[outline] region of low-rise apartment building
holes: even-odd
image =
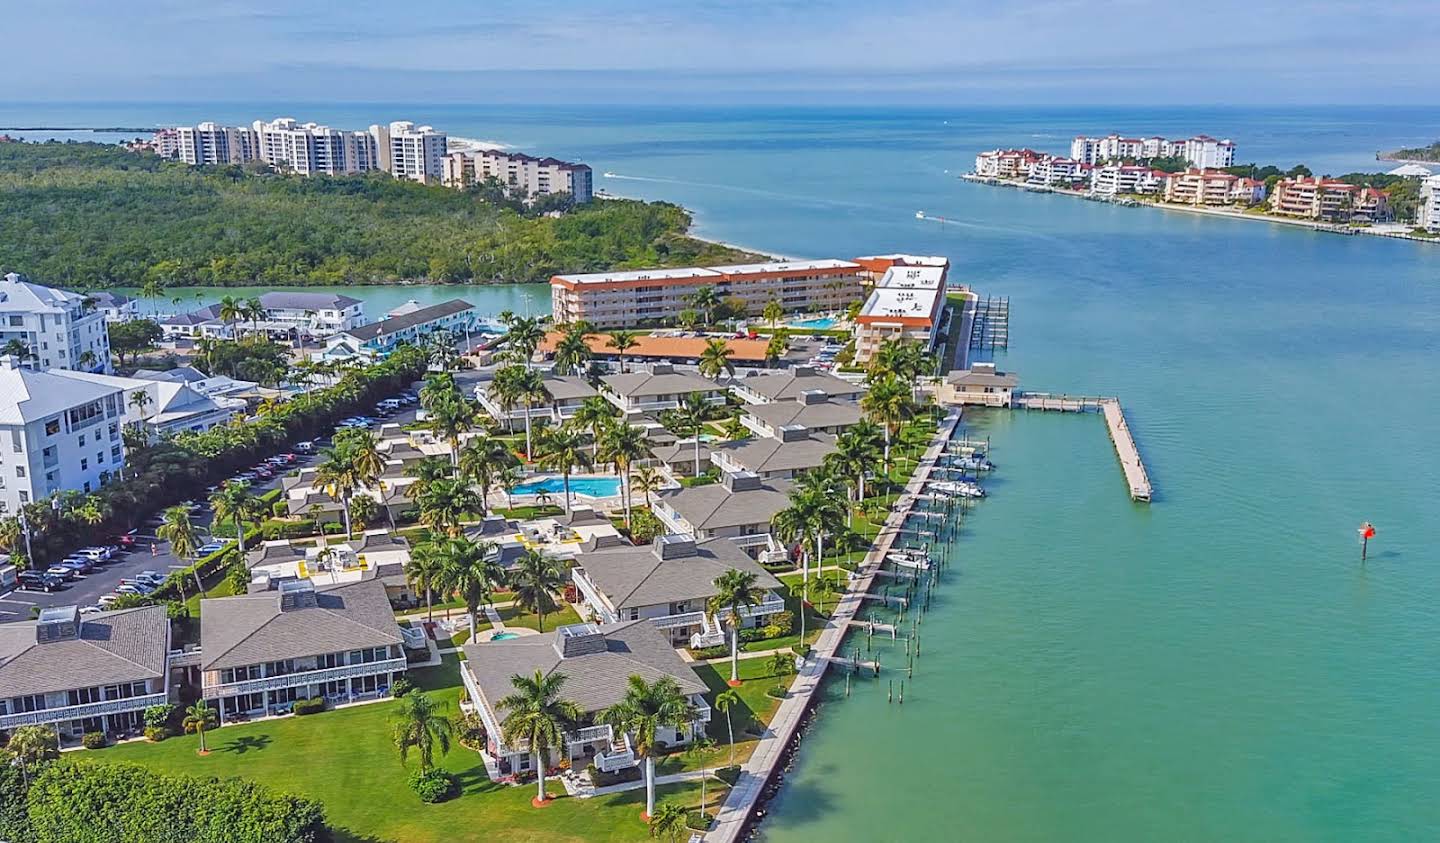
[[[1042,153],[1029,149],[1011,149],[1003,150],[997,149],[977,155],[975,163],[975,174],[985,177],[1007,179],[1021,179],[1027,177],[1035,164],[1043,157]]]
[[[1120,194],[1152,194],[1163,190],[1169,174],[1141,165],[1108,165],[1095,167],[1091,173],[1091,189],[1094,193],[1113,196]]]
[[[532,421],[542,421],[556,425],[560,424],[572,418],[586,399],[599,395],[598,391],[583,378],[576,376],[562,376],[547,372],[543,376],[545,388],[550,397],[547,401],[537,402],[527,411]],[[473,394],[484,410],[507,430],[523,429],[527,409],[523,401],[508,407],[500,396],[494,394],[494,380],[486,380],[475,386]]]
[[[86,297],[93,302],[93,306],[101,311],[107,324],[112,323],[130,321],[138,318],[138,301],[133,298],[109,291],[100,290],[89,293]]]
[[[444,160],[444,183],[449,186],[461,188],[493,178],[526,198],[555,194],[570,194],[578,205],[593,200],[593,175],[590,166],[547,157],[540,158],[520,153],[494,149],[452,152]]]
[[[750,472],[723,472],[718,483],[664,490],[656,493],[652,510],[670,533],[693,536],[700,541],[723,537],[734,542],[752,557],[764,562],[778,562],[786,559],[786,549],[771,534],[771,521],[775,514],[789,506],[790,482],[782,480],[767,481]]]
[[[928,351],[934,347],[945,312],[945,292],[949,261],[943,258],[898,258],[891,261],[855,319],[856,335],[855,363],[864,365],[886,341],[906,341],[916,343]]]
[[[632,546],[618,538],[611,543],[591,542],[576,558],[570,573],[589,614],[603,623],[646,620],[667,633],[673,645],[714,646],[724,642],[721,620],[708,610],[707,601],[718,593],[713,581],[732,569],[754,574],[756,586],[765,593],[762,602],[741,612],[742,626],[764,625],[766,617],[785,610],[784,600],[776,591],[782,584],[752,559],[748,553],[730,538],[714,538],[697,542],[692,535],[669,534],[657,537],[650,546]]]
[[[723,471],[753,473],[765,480],[793,479],[824,464],[825,457],[836,451],[835,436],[813,432],[797,424],[780,427],[778,437],[760,437],[751,439],[711,443],[711,462]]]
[[[1388,220],[1390,216],[1388,197],[1383,191],[1323,177],[1300,177],[1277,181],[1271,200],[1271,210],[1278,214],[1335,222]]]
[[[0,734],[8,735],[18,726],[50,725],[62,741],[71,742],[92,731],[115,737],[136,733],[144,727],[143,712],[148,706],[166,703],[169,698],[167,662],[170,644],[170,625],[164,606],[150,606],[81,616],[76,605],[42,609],[38,619],[0,624]]]
[[[474,306],[464,300],[453,299],[435,305],[392,311],[388,318],[344,330],[330,337],[324,350],[317,355],[323,359],[341,359],[354,356],[371,357],[387,355],[402,343],[419,344],[433,334],[442,331],[460,335],[476,327],[477,314]]]
[[[781,439],[785,430],[802,427],[812,432],[836,435],[859,422],[864,417],[857,402],[832,400],[822,389],[803,393],[797,400],[748,405],[741,416],[741,424],[761,437]]]
[[[812,366],[794,366],[782,372],[769,372],[736,379],[730,383],[731,391],[746,404],[765,404],[775,402],[791,402],[803,399],[807,394],[817,391],[823,392],[830,400],[856,403],[865,392],[864,386],[822,371]]]
[[[652,683],[664,677],[674,681],[695,711],[695,722],[679,729],[660,728],[654,738],[670,746],[685,746],[704,729],[713,714],[704,696],[708,689],[660,631],[645,621],[601,624],[580,624],[561,627],[551,634],[465,645],[460,670],[468,699],[485,727],[486,745],[483,755],[488,773],[494,780],[535,769],[529,742],[506,743],[502,724],[509,713],[499,702],[514,693],[513,676],[564,676],[563,697],[575,703],[581,712],[580,722],[567,726],[561,747],[552,747],[541,763],[547,769],[565,761],[572,771],[582,771],[591,765],[608,774],[639,764],[631,736],[594,722],[597,713],[624,700],[631,675]]]
[[[382,582],[374,579],[319,587],[307,579],[281,581],[274,590],[229,597],[201,601],[201,694],[219,710],[221,722],[287,712],[296,700],[323,697],[335,704],[386,696],[393,680],[407,669],[402,637]]]
[[[604,376],[601,380],[599,392],[627,416],[677,409],[684,398],[692,393],[699,393],[709,404],[723,404],[728,391],[724,386],[695,374],[677,371],[671,364],[656,363],[645,366],[644,370]]]
[[[1232,193],[1240,177],[1222,171],[1191,168],[1182,173],[1172,174],[1165,184],[1164,201],[1178,204],[1222,206],[1232,203]]]
[[[81,294],[37,284],[16,273],[8,273],[0,281],[0,347],[15,341],[29,350],[23,362],[35,368],[55,368],[102,372],[111,372],[110,351],[105,312],[97,306],[97,302]]]
[[[363,301],[352,297],[331,293],[285,291],[265,293],[258,297],[265,314],[256,327],[274,335],[324,337],[366,325]]]
[[[555,275],[552,279],[552,309],[556,323],[566,324],[584,321],[594,327],[632,327],[674,319],[681,311],[694,308],[694,296],[703,288],[711,288],[721,300],[733,299],[742,304],[747,315],[758,316],[770,301],[777,301],[788,311],[841,310],[861,294],[862,269],[856,262],[830,259],[811,261],[789,261],[752,264]]]
[[[35,371],[23,368],[15,357],[0,356],[0,512],[16,514],[22,506],[64,490],[94,491],[118,474],[125,463],[122,431],[128,397],[120,387],[97,380],[82,379],[79,374],[63,370]]]
[[[1034,186],[1054,186],[1067,187],[1082,180],[1088,175],[1091,165],[1081,163],[1073,159],[1049,156],[1045,156],[1033,164],[1025,180],[1027,184]]]

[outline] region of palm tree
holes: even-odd
[[[80,366],[86,369],[93,368],[97,361],[97,358],[93,351],[87,349],[78,356],[77,361]]]
[[[143,389],[136,389],[129,394],[128,402],[130,406],[135,408],[143,421],[145,417],[145,411],[149,404],[153,403],[153,399],[147,390]]]
[[[517,460],[516,462],[503,465],[496,473],[494,477],[494,483],[503,490],[506,496],[507,509],[514,509],[514,503],[511,490],[522,482],[524,476],[522,469]],[[540,502],[541,496],[547,494],[542,491],[536,495],[536,502]]]
[[[392,738],[398,750],[403,765],[408,759],[409,751],[413,748],[418,752],[420,772],[425,772],[432,766],[436,748],[443,755],[448,754],[453,734],[452,721],[441,712],[441,707],[426,694],[416,691],[400,697],[401,705],[392,722]]]
[[[226,295],[218,303],[218,316],[230,329],[234,333],[234,323],[247,318],[245,303],[233,296]]]
[[[218,711],[210,708],[204,699],[200,699],[194,704],[185,709],[182,727],[188,731],[191,730],[195,731],[199,739],[199,754],[204,755],[208,754],[205,739],[205,730],[216,726],[218,722]]]
[[[874,382],[861,400],[861,408],[871,420],[884,427],[884,466],[887,476],[890,468],[890,452],[893,440],[903,422],[913,414],[910,390],[895,375],[885,375]]]
[[[717,338],[707,339],[706,346],[702,351],[698,361],[697,369],[702,376],[717,380],[722,372],[733,376],[735,369],[734,363],[729,359],[733,356],[734,351],[725,339]]]
[[[439,372],[427,376],[419,392],[420,406],[428,411],[440,404],[463,398],[454,380],[454,376],[449,372]]]
[[[845,509],[836,503],[842,496],[843,480],[827,469],[822,467],[807,472],[802,476],[791,493],[792,506],[798,501],[806,512],[812,526],[812,534],[816,541],[816,552],[815,556],[817,571],[823,563],[823,553],[825,536],[841,531]]]
[[[549,402],[552,398],[541,373],[519,366],[507,366],[496,371],[492,387],[493,393],[507,413],[513,410],[516,405],[523,403],[525,410],[524,418],[527,458],[533,454],[532,424],[531,415],[534,404],[541,402]]]
[[[57,758],[59,754],[59,743],[57,733],[48,725],[27,725],[17,727],[13,730],[5,747],[14,757],[21,769],[22,777],[28,789],[29,783],[28,776],[30,769],[45,761]]]
[[[322,451],[321,458],[316,470],[315,484],[333,499],[338,497],[342,504],[343,513],[347,536],[353,535],[352,525],[349,508],[351,499],[356,490],[364,486],[363,478],[356,463],[347,452],[339,448],[333,447]]]
[[[778,321],[785,316],[785,310],[782,304],[776,299],[772,299],[767,302],[762,311],[762,317],[769,322],[772,330],[773,331]]]
[[[718,619],[722,612],[728,612],[727,622],[731,630],[732,673],[729,683],[733,688],[741,684],[738,674],[738,631],[742,621],[741,613],[745,608],[759,604],[764,598],[763,592],[756,585],[757,574],[731,568],[715,579],[713,583],[718,592],[707,601],[707,610]]]
[[[621,373],[625,373],[626,369],[625,361],[626,357],[626,352],[635,347],[639,344],[638,333],[633,331],[615,330],[610,333],[606,340],[605,347],[615,349],[619,360]]]
[[[648,509],[652,506],[651,494],[660,490],[663,486],[665,481],[663,476],[654,466],[644,465],[635,468],[630,477],[631,491],[638,490],[645,496],[645,504]]]
[[[517,317],[511,321],[505,340],[507,348],[513,350],[526,369],[530,368],[533,356],[540,343],[544,338],[545,332],[539,319],[532,317]]]
[[[461,537],[441,541],[433,552],[441,560],[437,586],[446,594],[458,594],[465,603],[471,640],[474,638],[480,606],[489,602],[496,587],[503,581],[504,573],[499,564],[498,557],[492,553],[494,546],[488,542],[477,542]]]
[[[169,542],[171,554],[184,561],[192,560],[199,547],[199,543],[194,526],[190,521],[188,509],[181,504],[164,509],[162,516],[162,522],[156,531],[157,538]],[[203,588],[198,571],[194,571],[198,591],[203,592]]]
[[[0,350],[0,355],[14,357],[21,361],[32,359],[36,356],[29,345],[21,340],[17,339],[10,339]]]
[[[578,428],[586,430],[592,435],[592,455],[598,460],[600,442],[604,428],[612,422],[618,414],[618,408],[602,396],[594,395],[585,399],[572,416],[569,423]]]
[[[164,283],[156,277],[147,277],[143,282],[140,290],[141,296],[152,300],[152,314],[158,314],[158,300],[164,295]]]
[[[709,777],[708,758],[709,751],[714,748],[715,742],[701,731],[696,731],[684,752],[687,759],[699,765],[701,774],[701,791],[700,814],[708,819],[707,807],[708,803],[706,784]]]
[[[567,512],[571,510],[570,476],[575,467],[587,468],[594,464],[591,455],[585,448],[583,439],[576,431],[561,428],[548,428],[543,432],[539,442],[535,459],[538,466],[547,470],[557,471],[562,474],[564,489],[564,505]]]
[[[543,632],[544,615],[557,609],[559,605],[553,595],[566,584],[565,570],[559,560],[553,559],[535,550],[527,550],[517,561],[509,576],[510,584],[514,590],[516,603],[523,608],[537,614],[539,631]]]
[[[630,487],[630,469],[635,461],[650,456],[651,450],[644,432],[641,428],[623,422],[609,426],[603,433],[599,448],[600,455],[604,460],[614,463],[622,481],[624,511],[626,524],[630,525],[632,505]]]
[[[688,297],[690,304],[704,312],[706,326],[713,325],[713,311],[720,303],[720,298],[714,287],[704,286]]]
[[[438,545],[433,542],[425,542],[416,547],[409,563],[403,567],[407,582],[418,592],[423,590],[427,611],[427,621],[433,621],[433,592],[442,583],[445,558]]]
[[[867,420],[862,420],[837,436],[836,451],[826,457],[826,465],[853,479],[856,492],[855,503],[860,504],[865,498],[865,478],[877,457],[881,456],[882,432],[875,424]]]
[[[235,527],[239,552],[242,556],[245,552],[245,521],[262,517],[265,511],[263,502],[250,492],[247,484],[227,481],[208,499],[216,522],[232,521]]]
[[[415,482],[405,485],[404,496],[413,500],[417,499],[436,481],[452,477],[454,473],[454,469],[449,462],[438,457],[426,456],[417,461],[405,470],[406,476],[415,478]]]
[[[507,712],[501,723],[502,739],[507,745],[516,746],[528,743],[537,776],[538,788],[537,796],[532,804],[538,807],[546,804],[545,781],[545,764],[551,749],[564,745],[565,731],[579,721],[583,713],[577,704],[559,695],[567,677],[558,671],[549,674],[537,669],[532,676],[512,675],[511,682],[516,691],[498,701],[497,707]]]
[[[676,320],[678,325],[685,330],[691,330],[695,328],[699,321],[700,315],[696,310],[688,308],[680,311],[677,315]]]
[[[730,712],[733,707],[739,705],[742,701],[738,691],[733,688],[729,688],[715,695],[715,708],[725,714],[730,748],[729,766],[735,766],[735,746],[733,726]]]
[[[644,818],[648,820],[655,810],[655,785],[654,762],[658,731],[663,728],[679,730],[695,725],[697,713],[673,677],[663,676],[652,683],[647,683],[643,677],[632,675],[629,679],[624,697],[617,703],[597,713],[595,721],[609,725],[616,731],[628,734],[636,755],[645,759],[646,807]]]
[[[650,836],[655,837],[666,836],[674,843],[681,832],[687,830],[688,811],[682,806],[673,802],[660,805],[649,817],[648,823]],[[701,812],[704,813],[704,799],[702,794]]]
[[[97,495],[88,495],[81,506],[74,511],[76,516],[80,521],[88,526],[96,526],[103,522],[110,514],[108,506],[104,499]]]
[[[449,330],[436,330],[426,338],[426,347],[430,364],[438,367],[443,371],[451,371],[460,356],[455,347],[456,338]]]
[[[789,345],[788,338],[783,334],[776,334],[771,337],[766,345],[765,358],[767,366],[776,366],[789,349]]]
[[[243,306],[243,312],[252,324],[252,335],[259,335],[258,320],[266,315],[266,311],[260,299],[255,296],[246,300]]]
[[[575,375],[583,372],[592,355],[587,339],[588,333],[583,324],[570,327],[559,339],[554,350],[554,372],[559,375]]]
[[[484,505],[467,480],[443,478],[432,482],[416,499],[421,521],[434,532],[442,532],[453,539],[460,535],[462,522],[465,516],[481,511]]]
[[[688,394],[681,399],[678,406],[673,412],[676,423],[682,429],[676,433],[683,433],[694,437],[694,474],[698,477],[700,473],[700,435],[703,430],[710,411],[710,406],[702,393],[696,391]]]
[[[458,463],[460,475],[469,481],[479,485],[481,502],[487,513],[490,492],[500,479],[500,475],[507,467],[518,466],[519,462],[506,443],[487,434],[481,434],[470,439],[460,453]]]
[[[440,401],[428,410],[426,424],[433,435],[449,444],[452,464],[458,464],[459,438],[461,434],[469,430],[475,419],[475,409],[470,403],[457,395],[456,397]]]

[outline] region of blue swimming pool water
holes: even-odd
[[[597,498],[618,496],[620,492],[620,479],[615,476],[589,476],[585,477],[571,477],[570,482],[571,494]],[[564,495],[564,479],[559,475],[541,477],[513,487],[510,492],[515,495],[532,495],[543,491],[553,495]]]
[[[810,319],[790,323],[790,327],[804,329],[826,330],[835,326],[838,319],[831,317],[823,317],[821,318]]]
[[[491,641],[495,641],[508,640],[520,637],[519,634],[511,632],[501,632],[492,636]]]

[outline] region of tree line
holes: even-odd
[[[42,283],[83,289],[125,286],[349,285],[414,281],[434,283],[537,282],[557,273],[749,260],[754,255],[687,236],[691,218],[683,208],[669,203],[602,199],[555,214],[555,203],[520,205],[480,186],[469,191],[416,183],[376,173],[335,177],[276,174],[238,165],[193,167],[108,145],[65,143],[11,143],[0,146],[0,272],[19,271]]]

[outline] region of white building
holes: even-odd
[[[1070,158],[1084,164],[1093,164],[1125,158],[1134,159],[1148,159],[1160,157],[1183,157],[1192,166],[1200,168],[1222,168],[1234,165],[1235,145],[1230,139],[1220,140],[1202,134],[1188,139],[1168,139],[1156,136],[1145,138],[1128,138],[1114,133],[1103,137],[1078,136],[1072,140]]]
[[[126,396],[119,386],[63,370],[33,371],[21,367],[15,357],[4,356],[0,358],[0,505],[6,513],[15,513],[21,506],[64,490],[93,491],[118,474],[125,461],[120,428],[124,421]]]
[[[255,121],[254,129],[259,145],[259,157],[274,166],[305,175],[320,173],[334,175],[363,172],[378,169],[375,137],[367,132],[345,131],[313,123],[298,124],[293,118],[286,117],[267,122]]]
[[[1419,197],[1420,201],[1416,222],[1416,226],[1431,231],[1440,231],[1440,174],[1424,178],[1421,182]]]
[[[259,298],[266,314],[259,324],[262,330],[288,334],[299,332],[315,337],[325,337],[364,325],[366,320],[363,301],[344,295],[329,293],[279,291],[262,294]]]
[[[1229,140],[1218,140],[1204,135],[1185,140],[1183,155],[1192,166],[1200,168],[1214,168],[1219,169],[1233,166],[1235,157],[1235,144]]]
[[[20,275],[11,272],[0,279],[0,348],[15,340],[27,347],[30,353],[25,362],[35,367],[73,369],[103,372],[110,372],[110,353],[105,313],[84,295],[31,283]]]
[[[375,141],[379,168],[397,177],[426,183],[443,181],[444,164],[448,143],[447,135],[428,126],[416,126],[412,122],[401,121],[382,126],[373,124],[369,130]]]
[[[855,362],[861,365],[866,364],[887,340],[915,342],[928,351],[934,347],[945,312],[945,292],[948,270],[948,259],[907,256],[890,256],[891,263],[873,289],[855,320],[856,337]],[[880,260],[860,258],[862,262]]]
[[[1148,167],[1140,165],[1107,165],[1095,167],[1091,175],[1091,189],[1094,193],[1107,195],[1128,194],[1151,192],[1155,186],[1155,181],[1151,176],[1152,171]]]
[[[1070,158],[1059,158],[1051,156],[1045,156],[1033,165],[1026,180],[1027,184],[1038,186],[1068,185],[1081,174],[1082,163]]]
[[[176,127],[178,145],[175,156],[189,165],[215,165],[239,163],[260,159],[258,136],[254,128],[221,126],[213,122],[203,122],[193,127]]]
[[[166,379],[148,379],[88,373],[63,373],[66,377],[120,390],[124,403],[122,418],[124,425],[143,427],[152,439],[171,434],[186,432],[202,432],[227,422],[236,415],[245,413],[248,404],[244,399],[205,394],[201,389],[181,381]],[[135,400],[139,391],[147,396],[142,405]]]
[[[550,157],[539,158],[525,154],[498,150],[479,150],[450,153],[444,161],[444,184],[459,188],[494,178],[529,199],[542,195],[570,193],[577,204],[590,202],[593,198],[593,175],[590,166],[560,160]]]
[[[102,312],[107,323],[131,321],[138,318],[138,300],[119,294],[107,291],[96,291],[86,295],[93,301],[94,306]]]

